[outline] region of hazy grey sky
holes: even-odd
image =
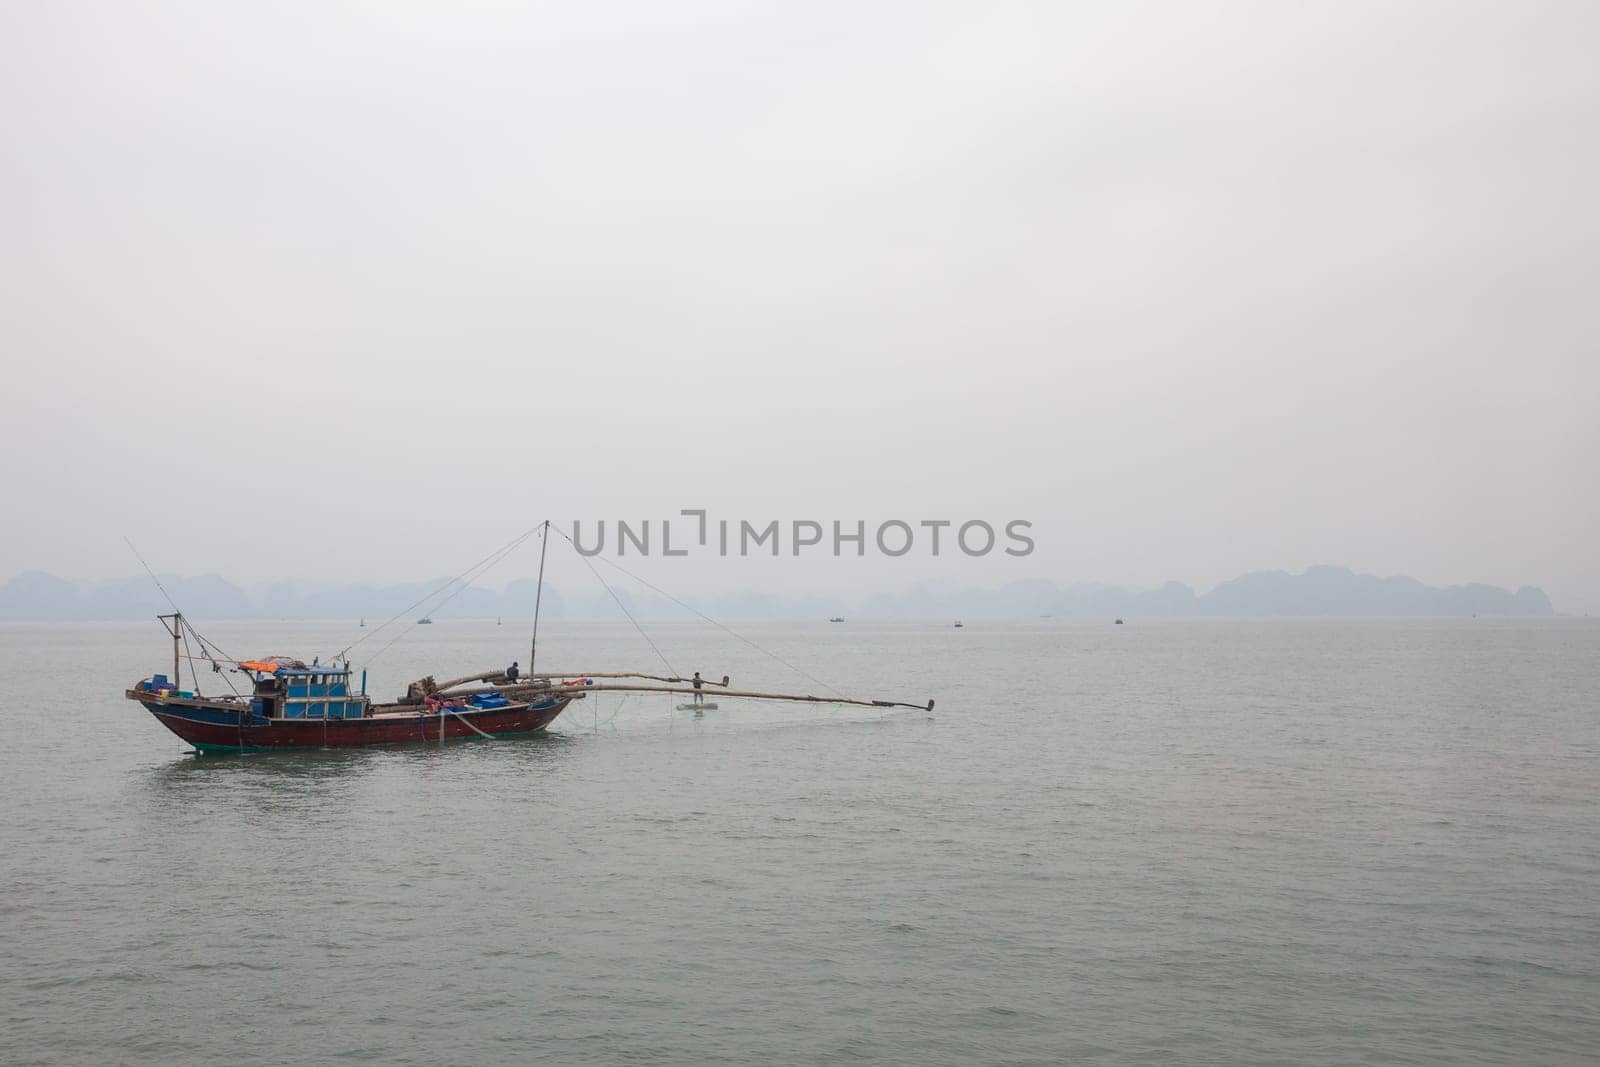
[[[1592,3],[1068,4],[49,4],[0,3],[0,352],[6,380],[0,580],[28,567],[88,578],[135,572],[120,536],[130,535],[159,569],[234,577],[381,580],[454,572],[540,518],[657,517],[699,505],[731,519],[1032,519],[1039,550],[1026,560],[657,561],[651,574],[676,585],[905,584],[916,578],[1215,582],[1245,570],[1333,562],[1430,581],[1544,585],[1562,610],[1600,610],[1596,324],[1600,275],[1600,6]]]

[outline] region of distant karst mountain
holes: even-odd
[[[1058,585],[1043,580],[1014,582],[995,589],[970,589],[926,583],[902,593],[849,598],[739,593],[703,600],[697,607],[716,617],[730,619],[826,618],[842,612],[854,617],[960,617],[1031,618],[1344,616],[1553,616],[1552,602],[1541,589],[1524,586],[1515,592],[1480,584],[1432,588],[1412,578],[1363,575],[1340,566],[1317,566],[1297,575],[1282,571],[1251,572],[1201,595],[1177,581],[1149,591],[1095,584]],[[282,583],[249,592],[215,575],[185,578],[163,575],[162,582],[185,611],[198,619],[382,619],[406,610],[445,581],[381,586],[362,585],[304,593]],[[25,572],[0,586],[0,620],[77,621],[142,619],[169,608],[147,578],[81,584],[40,572]],[[471,587],[431,613],[435,619],[504,617],[509,620],[530,618],[535,583],[519,579],[500,591]],[[608,595],[566,596],[547,586],[542,610],[548,618],[612,619],[622,617]],[[668,602],[618,591],[634,614],[660,618],[683,617],[683,611]]]
[[[1550,616],[1555,613],[1548,597],[1541,589],[1525,586],[1515,592],[1477,583],[1443,588],[1429,587],[1414,578],[1399,576],[1385,578],[1355,573],[1343,566],[1316,566],[1297,576],[1281,571],[1253,572],[1226,582],[1198,600],[1199,614],[1223,616],[1459,616],[1477,614],[1516,616]]]
[[[1077,584],[1063,588],[1046,581],[1017,582],[992,590],[937,590],[925,587],[901,596],[873,598],[859,614],[958,616],[1090,618],[1125,617],[1378,617],[1487,615],[1530,617],[1553,616],[1554,608],[1543,590],[1526,586],[1514,592],[1482,584],[1437,588],[1408,577],[1382,577],[1358,574],[1343,566],[1316,566],[1297,576],[1284,571],[1253,572],[1228,581],[1202,596],[1186,585],[1175,581],[1149,591],[1095,584]]]

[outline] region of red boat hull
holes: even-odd
[[[155,694],[129,690],[127,695],[143,704],[169,730],[198,749],[231,751],[360,746],[517,735],[543,730],[558,717],[573,697],[561,696],[534,703],[519,703],[494,709],[456,708],[442,715],[419,708],[416,714],[384,714],[352,719],[264,719],[244,709],[167,699]]]

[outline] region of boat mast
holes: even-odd
[[[179,611],[168,615],[158,615],[157,617],[169,631],[174,641],[174,648],[173,685],[175,689],[181,688],[180,658],[181,650],[183,617]]]
[[[546,552],[548,547],[549,519],[543,523],[544,529],[541,542],[541,551],[532,634],[530,645],[530,659],[528,667],[528,675],[533,675],[536,656],[537,631],[542,599],[542,585]]]

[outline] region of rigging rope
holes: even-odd
[[[200,677],[193,664],[195,659],[191,654],[188,629],[184,629],[183,634],[184,657],[190,662],[191,674],[194,686],[195,695],[203,696],[200,684]],[[201,649],[204,653],[204,645]]]
[[[210,641],[194,627],[192,620],[185,616],[152,569],[127,536],[122,538],[174,612],[188,625],[184,632],[185,658],[190,660],[193,674],[193,658],[189,653],[187,634],[191,632],[207,657],[216,667],[216,659],[209,654],[213,651],[224,661],[237,664],[239,661],[228,655],[221,647]],[[224,680],[237,697],[238,691],[224,673]],[[195,692],[200,693],[197,673],[195,679]],[[180,683],[182,679],[175,679]]]
[[[604,556],[601,560],[629,577],[756,650],[769,657],[815,684],[839,696],[844,696],[837,688],[805,671],[787,660],[697,609]],[[593,572],[589,559],[561,529],[556,528],[555,532],[568,542]]]
[[[449,709],[452,715],[479,735],[487,739],[494,740],[494,736],[484,731],[460,714],[452,709]],[[444,740],[441,727],[441,741]]]
[[[360,638],[333,655],[335,660],[349,658],[349,653],[418,607],[432,600],[458,582],[461,586],[430,608],[430,612],[442,607],[470,586],[471,580],[480,577],[518,547],[541,528],[542,522],[508,542],[464,571],[395,614]],[[367,660],[369,666],[402,636],[419,623],[415,622],[401,631]]]
[[[619,608],[667,668],[670,674],[678,677],[679,673],[668,660],[623,603],[616,593],[593,566],[589,559],[580,552],[579,557],[616,603]],[[555,531],[571,543],[563,532],[558,529]]]
[[[213,655],[213,651],[220,655],[222,662],[238,663],[193,628],[192,623],[189,628],[201,648],[203,659],[212,665],[213,673],[220,674],[224,681],[235,696],[240,696],[239,692],[222,668],[217,655]],[[192,664],[196,658],[189,655],[187,641],[185,643],[186,654],[185,658],[190,660]],[[198,692],[198,679],[196,680],[196,691]]]

